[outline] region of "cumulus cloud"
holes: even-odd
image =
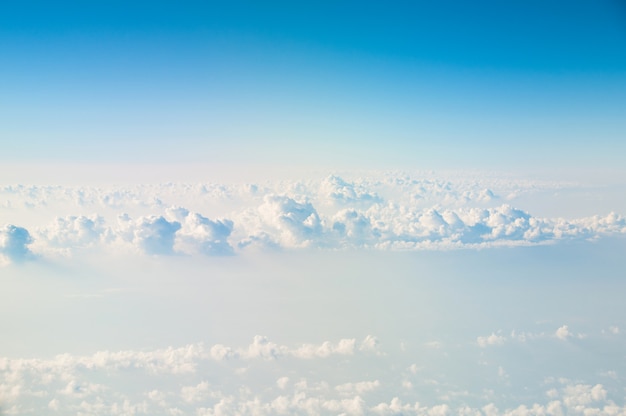
[[[365,247],[370,247],[376,244],[380,236],[380,232],[372,227],[371,219],[362,213],[352,209],[345,209],[338,212],[332,219],[332,230],[336,235],[338,246]]]
[[[91,215],[71,215],[58,217],[46,226],[24,224],[32,233],[24,234],[25,228],[2,229],[2,253],[5,263],[25,258],[31,253],[26,246],[34,241],[31,249],[39,254],[69,253],[77,249],[120,246],[151,255],[170,255],[180,253],[192,255],[229,255],[253,249],[300,249],[310,247],[334,249],[429,250],[546,244],[567,240],[593,240],[606,236],[626,234],[626,218],[616,213],[573,219],[539,217],[510,203],[506,204],[496,195],[533,192],[539,189],[556,189],[563,185],[524,180],[516,181],[458,178],[453,179],[423,178],[388,172],[373,177],[348,180],[334,174],[318,180],[269,182],[263,186],[246,184],[235,185],[170,183],[107,188],[19,185],[0,188],[0,195],[8,201],[1,209],[10,212],[28,203],[30,215],[47,215],[53,205],[56,211],[64,209],[96,212]]]
[[[502,345],[504,344],[506,339],[504,336],[495,334],[496,333],[492,333],[491,335],[484,337],[486,336],[479,336],[477,339],[477,344],[481,347],[485,348],[484,347],[496,345]]]
[[[122,239],[133,244],[136,247],[147,254],[174,254],[174,245],[176,232],[181,228],[181,224],[176,221],[169,221],[162,216],[153,216],[141,217],[133,221],[128,215],[124,215],[119,217],[120,227],[120,235]]]
[[[320,188],[320,196],[334,203],[341,204],[370,204],[380,202],[382,202],[382,198],[374,192],[370,191],[365,184],[357,184],[347,181],[336,175],[331,175],[322,181]]]
[[[233,247],[229,244],[228,240],[233,228],[233,221],[227,219],[214,221],[197,213],[192,213],[181,207],[169,209],[168,214],[183,225],[181,227],[176,237],[176,247],[177,251],[193,254],[199,253],[209,255],[228,255],[233,254]]]
[[[365,381],[353,383],[346,383],[336,386],[335,389],[342,394],[352,395],[356,394],[361,395],[368,392],[379,388],[381,384],[377,379],[373,381]]]
[[[336,343],[326,342],[295,347],[277,344],[262,336],[256,336],[248,346],[233,348],[218,344],[209,347],[201,343],[155,350],[101,351],[89,356],[59,355],[51,359],[16,359],[0,358],[0,402],[14,407],[17,414],[25,403],[32,405],[35,413],[46,413],[45,409],[73,413],[88,412],[92,414],[187,414],[191,411],[208,412],[233,405],[236,409],[261,404],[265,414],[274,414],[279,408],[291,412],[309,408],[344,411],[359,415],[366,409],[365,402],[359,396],[378,388],[380,384],[379,380],[339,384],[334,390],[324,381],[309,383],[304,379],[292,384],[287,376],[276,380],[277,396],[262,404],[248,387],[239,389],[247,374],[236,367],[230,367],[230,377],[245,377],[234,383],[241,393],[239,397],[224,393],[224,382],[214,385],[204,378],[207,367],[222,373],[229,360],[245,360],[250,363],[272,363],[279,359],[294,360],[327,359],[334,355],[343,356],[355,354],[355,339],[342,339]],[[127,389],[119,384],[119,376],[129,374],[144,381],[146,390]],[[179,386],[179,393],[153,388],[163,383],[163,374],[169,379],[188,382]],[[308,395],[334,391],[338,397],[320,400],[321,396],[314,398],[315,404],[304,398]],[[290,385],[293,389],[293,396],[288,398],[278,393],[287,391]],[[187,381],[198,377],[198,381],[191,383]],[[170,413],[178,408],[180,413]],[[207,403],[215,404],[206,408]]]
[[[309,358],[320,357],[324,358],[334,354],[343,355],[352,355],[355,351],[356,339],[342,339],[336,344],[329,342],[325,342],[321,345],[306,344],[298,348],[292,352],[293,355],[300,358]]]
[[[264,198],[264,204],[258,208],[258,213],[266,228],[276,235],[277,239],[283,246],[292,247],[304,247],[309,246],[321,240],[322,228],[322,224],[319,216],[316,210],[310,202],[304,201],[299,202],[287,196],[269,195]]]
[[[568,338],[572,336],[572,335],[567,325],[564,325],[560,327],[555,331],[555,336],[560,339],[562,340],[566,340]]]
[[[32,253],[28,247],[33,241],[32,237],[27,229],[9,224],[1,228],[0,229],[0,263],[17,262],[26,260],[32,257]]]
[[[554,334],[555,337],[561,340],[566,340],[571,338],[575,338],[582,339],[586,337],[586,335],[581,333],[575,333],[571,332],[568,325],[563,325],[556,330]]]
[[[90,216],[76,216],[58,217],[51,223],[38,231],[38,239],[45,242],[49,248],[67,250],[94,246],[101,242],[105,242],[107,237],[111,234],[109,229],[106,227],[104,218],[98,215]]]
[[[247,346],[234,348],[215,345],[194,344],[157,350],[101,352],[88,356],[60,355],[51,359],[16,359],[0,358],[0,399],[6,411],[17,414],[58,412],[75,414],[84,413],[98,415],[123,414],[147,415],[218,414],[248,414],[269,415],[302,414],[390,415],[407,414],[427,416],[442,415],[485,415],[489,414],[518,415],[596,414],[616,415],[625,413],[626,407],[613,401],[611,392],[603,384],[575,382],[562,378],[545,381],[547,390],[530,402],[526,391],[517,401],[515,395],[507,394],[508,401],[497,405],[480,392],[463,394],[463,400],[455,402],[449,398],[424,404],[409,398],[417,389],[404,388],[401,400],[396,393],[407,382],[389,374],[393,361],[386,363],[380,375],[387,375],[386,382],[373,378],[366,380],[345,378],[363,371],[358,363],[354,368],[342,359],[341,383],[329,383],[323,376],[337,376],[336,360],[327,367],[321,365],[331,355],[319,354],[300,356],[301,347],[276,344],[259,335]],[[291,377],[268,378],[276,382],[259,384],[249,377],[248,372],[241,372],[238,365],[228,365],[227,355],[236,360],[246,360],[256,375],[266,372],[269,377],[285,369],[277,360],[312,358],[319,359],[304,378],[290,369]],[[307,351],[334,350],[336,355],[359,353],[352,338],[333,343],[322,342]],[[140,383],[119,384],[119,376],[131,376]],[[499,377],[509,377],[500,366],[498,370]],[[369,337],[361,345],[371,345],[374,337]],[[444,384],[432,382],[437,389],[445,388]]]

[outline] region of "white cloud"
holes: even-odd
[[[495,334],[495,333],[490,334],[492,335],[486,336],[479,336],[477,339],[477,344],[481,347],[485,348],[484,347],[496,345],[502,345],[505,343],[506,339],[504,336]]]
[[[233,254],[233,247],[229,244],[228,240],[233,228],[233,221],[226,219],[213,221],[197,213],[189,213],[188,210],[182,218],[180,214],[175,216],[182,222],[182,226],[177,235],[176,247],[177,251],[193,254],[220,255],[228,255]]]
[[[97,215],[87,216],[78,216],[58,217],[51,223],[37,232],[37,242],[36,247],[45,252],[49,249],[53,251],[59,251],[63,254],[71,254],[71,251],[80,248],[93,247],[99,244],[107,241],[107,237],[112,238],[111,231],[106,227],[104,218]]]
[[[582,333],[575,333],[571,332],[568,325],[563,325],[556,330],[554,334],[555,337],[561,340],[566,340],[570,338],[576,338],[581,339],[586,338],[586,335]]]
[[[207,367],[214,359],[208,348],[199,343],[182,347],[150,351],[101,352],[90,356],[61,355],[49,360],[31,359],[0,359],[0,397],[5,413],[16,414],[84,413],[98,415],[121,414],[171,415],[192,414],[247,414],[270,415],[302,414],[391,415],[409,414],[420,415],[478,415],[541,416],[564,414],[622,415],[626,409],[612,400],[609,391],[601,384],[574,383],[565,379],[547,381],[558,384],[546,392],[546,402],[515,403],[509,394],[508,408],[487,400],[467,405],[473,395],[465,393],[459,406],[446,402],[433,402],[428,405],[402,400],[396,396],[399,385],[386,385],[378,379],[342,382],[333,388],[322,378],[301,380],[291,383],[288,376],[277,378],[274,386],[248,379],[248,372],[240,373],[237,366],[224,366],[222,362],[212,367]],[[244,352],[238,359],[257,360],[253,372],[282,370],[275,359],[297,357],[298,347],[288,347],[272,343],[263,337],[256,337],[249,346],[235,349]],[[411,395],[415,391],[423,391],[425,385],[420,389],[403,388],[403,395]],[[139,383],[120,383],[120,376],[131,378]],[[331,364],[326,375],[337,374],[335,364]],[[317,370],[308,375],[320,377],[319,366],[314,366]],[[219,381],[215,384],[206,380],[207,376]],[[435,387],[440,390],[444,385],[436,382]],[[499,366],[500,377],[507,376]],[[340,377],[347,377],[343,367]],[[392,367],[385,366],[384,374]]]
[[[379,202],[382,202],[382,198],[372,191],[368,190],[367,185],[362,183],[358,185],[347,181],[336,175],[331,175],[322,181],[320,188],[320,196],[337,204],[352,204],[367,205]]]
[[[206,398],[211,396],[211,390],[207,381],[203,381],[198,384],[193,386],[186,386],[182,387],[180,395],[183,401],[189,403],[194,403],[202,401]]]
[[[283,246],[290,247],[305,247],[321,240],[322,226],[320,218],[316,210],[310,202],[303,201],[299,202],[287,196],[269,195],[264,198],[264,204],[258,208],[258,212],[265,226],[271,233],[275,234],[277,239]]]
[[[252,343],[249,346],[247,350],[243,352],[242,357],[247,358],[254,358],[275,359],[283,356],[288,353],[288,348],[284,346],[280,346],[268,340],[267,337],[261,336],[255,336]]]
[[[20,262],[32,258],[32,253],[28,247],[33,241],[32,237],[27,229],[9,224],[0,228],[0,264],[3,262]]]
[[[363,395],[363,394],[376,389],[380,387],[381,383],[377,380],[372,381],[367,381],[352,383],[346,383],[336,386],[335,389],[342,394],[346,394],[350,395],[354,394]]]
[[[181,228],[181,224],[176,221],[169,221],[162,216],[153,216],[141,217],[134,221],[128,215],[124,215],[119,217],[120,227],[120,235],[123,240],[131,243],[147,254],[173,254],[176,232]]]
[[[324,358],[334,354],[343,355],[352,355],[355,351],[356,339],[342,339],[336,344],[325,342],[321,345],[306,344],[296,349],[292,353],[295,357],[302,358],[309,358],[320,357]]]
[[[372,228],[371,219],[367,217],[363,214],[353,209],[345,209],[338,212],[332,219],[332,230],[336,235],[337,245],[345,247],[370,247],[375,245],[378,241],[380,234],[378,231]]]
[[[359,348],[360,351],[381,353],[380,352],[380,344],[379,340],[376,336],[368,335],[362,342]]]
[[[284,377],[279,378],[276,382],[277,385],[279,389],[283,390],[286,389],[287,386],[289,382],[289,377],[284,376]]]
[[[592,385],[577,384],[575,385],[568,385],[563,388],[563,402],[569,409],[579,409],[593,402],[604,401],[607,397],[607,392],[601,384]]]
[[[556,330],[555,335],[558,338],[562,340],[566,340],[568,338],[572,336],[572,334],[569,330],[568,326],[567,325],[563,325]]]
[[[78,187],[22,185],[0,188],[0,196],[7,198],[6,211],[12,212],[16,206],[29,205],[23,228],[6,225],[0,233],[0,251],[6,263],[29,257],[29,243],[33,251],[43,256],[72,253],[76,249],[112,247],[126,253],[130,250],[151,255],[169,255],[179,253],[194,255],[215,255],[234,254],[256,248],[291,249],[318,247],[334,249],[429,250],[546,244],[566,240],[593,240],[606,236],[626,234],[626,218],[616,213],[572,219],[540,217],[510,204],[502,204],[498,194],[521,194],[573,185],[545,183],[535,181],[456,177],[451,180],[433,177],[423,178],[397,173],[378,173],[370,179],[365,177],[348,180],[334,174],[318,180],[269,182],[263,186],[246,184],[201,184],[169,183],[128,187]],[[40,221],[51,221],[45,216],[62,211],[71,215],[58,216],[42,228]],[[86,209],[93,211],[92,215],[72,215]]]

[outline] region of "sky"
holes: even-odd
[[[220,2],[3,2],[0,18],[2,112],[3,161],[46,161],[51,160],[113,162],[260,162],[290,164],[398,167],[426,166],[430,168],[483,166],[532,168],[550,163],[573,169],[581,165],[621,167],[626,104],[626,51],[626,8],[619,0],[571,1],[392,2],[384,5],[372,2]]]
[[[263,2],[7,1],[0,3],[0,415],[347,415],[493,416],[626,415],[626,309],[623,302],[626,243],[626,5],[619,1]]]

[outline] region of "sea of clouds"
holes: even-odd
[[[276,180],[241,183],[181,182],[97,185],[7,184],[0,186],[0,272],[1,279],[0,414],[164,415],[626,415],[626,375],[622,270],[626,221],[619,206],[595,196],[608,195],[606,189],[591,191],[587,184],[492,175],[376,172],[365,174],[331,174],[304,180]]]
[[[0,398],[6,414],[150,415],[327,415],[561,415],[626,415],[620,375],[612,370],[595,376],[604,383],[589,384],[577,379],[546,376],[526,386],[513,382],[505,364],[490,368],[498,353],[489,353],[488,349],[506,348],[507,342],[521,343],[531,354],[546,349],[546,345],[537,345],[541,339],[556,351],[566,351],[581,340],[581,334],[572,335],[566,325],[551,333],[495,335],[481,336],[465,346],[480,363],[470,366],[475,380],[465,383],[441,375],[441,369],[423,361],[424,352],[416,360],[421,364],[411,363],[415,355],[390,355],[373,335],[361,340],[350,339],[294,346],[280,345],[262,336],[256,336],[248,346],[237,348],[219,344],[207,345],[200,343],[155,350],[98,351],[88,357],[64,354],[48,359],[0,359]],[[617,326],[590,336],[622,344]],[[443,347],[431,343],[423,347],[437,352]],[[506,354],[515,354],[517,350],[511,348]]]

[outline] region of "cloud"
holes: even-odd
[[[248,349],[241,354],[242,357],[247,358],[254,358],[275,359],[283,356],[288,353],[287,347],[278,345],[268,340],[267,337],[261,336],[255,336],[252,343],[249,345]]]
[[[336,386],[335,389],[342,394],[352,395],[354,394],[363,395],[363,394],[376,389],[380,387],[381,383],[377,380],[372,381],[367,381],[352,383],[346,383]]]
[[[566,340],[570,338],[575,338],[582,339],[586,337],[586,335],[581,333],[572,333],[569,329],[568,325],[563,325],[556,330],[554,334],[555,337],[561,340]]]
[[[359,352],[353,339],[311,344],[307,351],[335,351],[331,353],[301,355],[302,347],[277,344],[262,336],[256,336],[247,347],[206,346],[201,343],[155,350],[102,351],[89,356],[60,355],[50,359],[18,359],[0,358],[0,401],[5,412],[20,414],[48,414],[52,412],[103,415],[117,414],[176,415],[256,414],[263,415],[306,414],[387,415],[476,415],[499,414],[514,416],[573,414],[619,415],[626,411],[625,405],[614,403],[612,396],[622,397],[619,385],[611,392],[604,384],[576,382],[561,378],[545,381],[546,390],[533,398],[527,391],[518,397],[510,392],[498,397],[507,397],[507,401],[496,404],[488,399],[484,391],[465,392],[460,401],[454,401],[453,386],[440,383],[432,384],[441,393],[448,387],[447,399],[429,399],[427,404],[410,399],[416,396],[429,397],[425,385],[420,389],[401,388],[406,381],[393,372],[396,363],[388,354],[376,355],[382,371],[374,371],[375,366],[367,369],[387,378],[355,379],[350,377],[363,372],[362,360],[371,361],[373,356],[351,357]],[[246,360],[249,371],[241,372],[239,363],[229,363],[229,359]],[[375,337],[370,336],[360,345],[373,345]],[[312,358],[318,360],[309,367],[299,367]],[[499,376],[514,379],[497,366]],[[293,359],[300,360],[296,366],[284,367]],[[335,383],[327,381],[326,376],[343,380]],[[290,376],[274,376],[288,370]],[[121,378],[134,381],[130,383],[120,383]],[[333,354],[342,358],[338,361],[331,358]],[[402,389],[402,400],[396,393]]]
[[[9,224],[0,228],[0,263],[5,262],[20,262],[33,257],[32,253],[28,247],[33,241],[32,237],[27,229]]]
[[[190,403],[194,403],[199,402],[203,400],[211,395],[211,390],[208,381],[203,381],[198,384],[194,386],[186,386],[181,388],[181,393],[180,395],[184,402]]]
[[[287,196],[269,195],[264,198],[264,204],[258,208],[258,212],[263,223],[270,234],[274,234],[281,245],[288,247],[305,247],[313,245],[321,241],[323,227],[319,216],[316,210],[310,202],[304,201],[299,202]]]
[[[169,221],[162,216],[153,216],[141,217],[134,221],[127,215],[125,214],[119,217],[119,222],[120,226],[118,233],[122,240],[130,243],[141,251],[147,254],[173,254],[176,232],[181,228],[181,224],[176,221]]]
[[[181,207],[168,209],[167,213],[181,224],[180,230],[177,230],[175,247],[176,251],[192,254],[219,255],[228,255],[233,254],[233,247],[229,244],[228,239],[233,229],[233,221],[227,219],[214,221],[197,213],[192,213]]]
[[[485,348],[484,347],[496,345],[503,345],[505,342],[506,338],[503,336],[494,334],[493,332],[491,335],[485,337],[480,335],[477,339],[477,344],[481,347]]]
[[[278,360],[323,360],[335,356],[347,356],[355,354],[355,339],[342,339],[335,343],[327,342],[296,347],[277,344],[262,336],[256,336],[247,347],[231,348],[217,343],[210,347],[200,343],[154,350],[100,351],[88,356],[63,354],[50,359],[18,359],[0,358],[0,403],[15,409],[18,414],[25,404],[33,407],[33,413],[45,414],[47,410],[57,410],[64,413],[117,414],[186,414],[226,408],[247,409],[260,405],[265,414],[275,414],[274,410],[282,408],[289,412],[309,408],[346,411],[350,414],[362,414],[366,404],[358,395],[367,393],[380,387],[378,380],[340,384],[333,390],[326,382],[308,383],[304,380],[289,384],[289,377],[280,377],[276,383],[278,397],[269,397],[267,402],[261,404],[258,397],[247,393],[251,389],[240,384],[248,376],[236,366],[228,366],[229,360],[244,360],[252,365],[259,362],[261,368]],[[314,404],[304,396],[333,391],[337,393],[337,399],[316,397]],[[119,383],[120,377],[131,377],[135,380],[143,380],[138,387]],[[215,373],[224,375],[224,371],[231,372],[216,385],[204,378],[209,374],[215,379]],[[228,394],[224,394],[225,384],[231,377],[237,377]],[[293,397],[282,399],[279,392],[286,392],[291,384],[293,388]],[[163,391],[163,383],[168,380],[173,382]],[[240,397],[232,395],[239,390]],[[205,407],[210,402],[215,404],[210,407]],[[176,385],[179,393],[171,388]],[[179,413],[171,412],[179,408]]]
[[[76,250],[112,248],[152,255],[231,255],[255,249],[304,249],[309,248],[399,250],[441,250],[551,244],[566,240],[596,240],[604,236],[626,235],[626,218],[614,212],[573,219],[540,217],[513,205],[514,197],[505,205],[497,195],[524,194],[575,185],[523,180],[455,177],[451,179],[418,177],[394,172],[382,172],[373,176],[349,180],[333,175],[307,181],[294,180],[269,182],[263,185],[247,184],[203,184],[169,183],[123,187],[79,187],[18,185],[0,188],[0,195],[8,201],[0,210],[13,211],[27,203],[30,221],[23,225],[32,231],[30,240],[19,240],[17,234],[9,237],[5,226],[2,253],[5,263],[29,257],[30,250],[42,256],[71,253]],[[71,214],[57,217],[43,228],[38,221],[46,215],[63,210]],[[86,209],[92,210],[92,215],[73,215]]]
[[[336,344],[325,342],[321,345],[306,344],[298,348],[291,353],[298,358],[310,358],[319,357],[324,358],[334,354],[343,355],[352,355],[355,351],[356,339],[342,339]]]
[[[110,236],[110,230],[106,227],[104,218],[98,215],[94,215],[89,217],[83,216],[76,216],[58,217],[51,223],[47,226],[39,230],[37,234],[38,240],[44,241],[48,247],[67,251],[79,248],[92,247],[106,240],[107,236]]]
[[[362,184],[358,185],[346,181],[340,177],[335,175],[330,175],[322,181],[319,192],[320,197],[337,204],[346,204],[355,205],[353,204],[366,205],[382,202],[382,198],[375,193],[367,189],[367,184]]]
[[[341,247],[370,247],[376,244],[381,233],[372,228],[371,219],[367,217],[363,214],[353,209],[345,209],[337,213],[332,220],[332,230],[336,237],[336,244]]]
[[[560,327],[555,331],[555,336],[560,339],[562,340],[566,340],[568,338],[572,336],[572,335],[567,325],[564,325]]]

